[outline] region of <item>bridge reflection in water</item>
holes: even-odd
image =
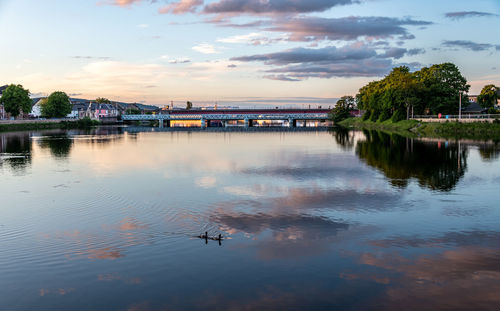
[[[209,110],[193,111],[172,111],[166,114],[148,115],[122,115],[123,121],[158,121],[159,128],[166,127],[199,127],[203,128],[210,127],[224,127],[239,126],[247,128],[257,126],[279,126],[283,127],[312,126],[328,126],[332,124],[328,119],[328,114],[329,110],[324,109],[304,110],[297,110],[290,109],[286,110],[248,110],[226,111]]]

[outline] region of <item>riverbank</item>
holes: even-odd
[[[100,122],[95,120],[87,119],[82,119],[78,120],[49,120],[43,121],[23,120],[12,122],[0,123],[0,132],[19,131],[34,130],[57,129],[67,129],[84,128],[88,128],[96,126],[100,124]]]
[[[380,122],[365,121],[360,118],[350,118],[339,122],[338,125],[347,128],[380,130],[407,136],[417,136],[441,138],[456,138],[461,139],[465,138],[472,139],[500,139],[500,123],[487,123],[483,122],[463,123],[453,121],[442,123],[434,123],[411,120],[405,120],[397,122],[386,121]]]

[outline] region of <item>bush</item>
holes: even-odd
[[[498,112],[494,107],[490,107],[488,110],[488,114],[497,114]]]
[[[386,110],[383,110],[380,114],[378,119],[377,122],[382,122],[390,118],[391,116],[390,112]]]
[[[72,128],[76,128],[83,129],[90,128],[96,126],[100,124],[99,121],[93,120],[88,117],[83,118],[77,121],[65,121],[61,122],[63,128],[68,128],[68,129]]]
[[[369,119],[371,115],[371,114],[370,110],[369,110],[365,111],[365,112],[362,117],[362,120],[365,121]]]

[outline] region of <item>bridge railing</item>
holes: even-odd
[[[462,114],[461,116],[457,115],[443,115],[439,118],[439,116],[435,115],[418,115],[410,119],[441,119],[447,120],[446,119],[450,120],[461,119],[491,119],[500,118],[500,114]]]
[[[324,113],[300,113],[296,114],[286,113],[278,113],[274,114],[211,114],[175,115],[166,114],[148,115],[122,115],[122,120],[199,120],[203,119],[208,120],[243,120],[247,119],[254,120],[280,120],[293,119],[297,120],[328,119],[328,114]]]

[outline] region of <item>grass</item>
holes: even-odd
[[[488,123],[484,122],[462,123],[452,121],[443,123],[429,123],[412,120],[405,120],[397,122],[393,122],[389,120],[382,122],[363,121],[361,118],[350,118],[339,122],[339,126],[350,128],[380,130],[388,132],[400,134],[406,136],[423,136],[428,137],[451,138],[486,139],[492,139],[496,140],[500,139],[500,123]]]
[[[33,130],[56,129],[67,129],[84,128],[88,128],[96,126],[101,122],[85,118],[80,120],[74,121],[48,122],[26,123],[4,124],[0,124],[0,132],[19,131]]]

